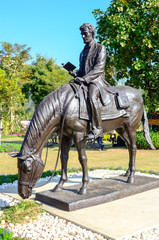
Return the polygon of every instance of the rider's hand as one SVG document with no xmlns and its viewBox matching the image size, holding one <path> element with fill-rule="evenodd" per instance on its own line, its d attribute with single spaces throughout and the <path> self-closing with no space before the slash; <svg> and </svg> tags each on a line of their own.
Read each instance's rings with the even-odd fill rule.
<svg viewBox="0 0 159 240">
<path fill-rule="evenodd" d="M 69 74 L 74 77 L 78 76 L 77 75 L 74 71 L 69 71 Z"/>
<path fill-rule="evenodd" d="M 79 84 L 81 84 L 85 82 L 85 80 L 84 79 L 80 77 L 76 77 L 74 81 L 75 82 Z"/>
</svg>

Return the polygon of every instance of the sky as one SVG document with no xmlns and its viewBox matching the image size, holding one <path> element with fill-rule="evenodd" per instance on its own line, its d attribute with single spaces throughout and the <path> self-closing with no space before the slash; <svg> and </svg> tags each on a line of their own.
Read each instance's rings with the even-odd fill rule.
<svg viewBox="0 0 159 240">
<path fill-rule="evenodd" d="M 84 46 L 80 33 L 79 27 L 84 23 L 89 23 L 96 26 L 96 21 L 91 12 L 95 9 L 100 9 L 104 11 L 109 7 L 111 0 L 0 0 L 0 42 L 8 42 L 12 44 L 17 43 L 21 45 L 25 44 L 31 48 L 30 54 L 31 54 L 35 61 L 37 53 L 47 58 L 52 58 L 56 64 L 60 65 L 69 61 L 78 67 L 79 65 L 79 55 Z"/>
</svg>

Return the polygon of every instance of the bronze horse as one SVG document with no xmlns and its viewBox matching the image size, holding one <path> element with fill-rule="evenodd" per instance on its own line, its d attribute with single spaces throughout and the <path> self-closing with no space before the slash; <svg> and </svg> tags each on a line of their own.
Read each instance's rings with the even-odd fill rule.
<svg viewBox="0 0 159 240">
<path fill-rule="evenodd" d="M 20 152 L 13 156 L 18 158 L 18 173 L 19 177 L 18 184 L 18 189 L 19 195 L 23 198 L 29 198 L 32 192 L 32 189 L 36 182 L 40 177 L 43 171 L 44 167 L 43 161 L 41 159 L 42 150 L 45 143 L 49 136 L 55 132 L 60 132 L 63 117 L 65 116 L 61 148 L 61 177 L 59 182 L 54 189 L 54 191 L 59 191 L 63 189 L 63 185 L 67 180 L 67 165 L 69 152 L 73 139 L 78 152 L 79 161 L 82 167 L 83 174 L 82 185 L 79 191 L 80 194 L 85 194 L 87 191 L 87 185 L 89 181 L 87 166 L 87 158 L 85 150 L 85 140 L 88 129 L 88 121 L 79 119 L 79 106 L 77 98 L 73 98 L 74 92 L 69 84 L 68 83 L 45 97 L 36 110 L 34 114 L 22 145 Z M 126 109 L 129 117 L 121 117 L 111 120 L 102 121 L 104 133 L 106 133 L 112 130 L 116 130 L 126 143 L 129 151 L 129 167 L 127 171 L 128 183 L 134 183 L 136 149 L 136 131 L 140 120 L 142 120 L 143 126 L 143 132 L 146 140 L 152 149 L 155 149 L 149 135 L 149 130 L 147 117 L 143 102 L 142 96 L 134 89 L 127 86 L 121 86 L 117 87 L 118 92 L 125 91 L 130 103 L 130 107 Z M 70 101 L 71 97 L 74 100 Z"/>
</svg>

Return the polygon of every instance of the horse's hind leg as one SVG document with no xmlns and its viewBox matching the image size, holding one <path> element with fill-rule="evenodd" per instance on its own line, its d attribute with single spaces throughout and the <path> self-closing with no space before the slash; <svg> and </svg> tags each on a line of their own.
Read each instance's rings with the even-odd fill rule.
<svg viewBox="0 0 159 240">
<path fill-rule="evenodd" d="M 72 138 L 67 137 L 63 136 L 62 138 L 61 149 L 61 177 L 59 182 L 55 187 L 53 190 L 54 192 L 61 191 L 63 189 L 63 185 L 67 180 L 67 164 L 69 155 L 69 151 L 72 143 Z"/>
<path fill-rule="evenodd" d="M 87 158 L 85 150 L 85 140 L 83 139 L 82 141 L 78 142 L 75 141 L 76 147 L 78 152 L 79 160 L 80 163 L 82 167 L 83 175 L 82 182 L 82 186 L 79 191 L 79 194 L 86 194 L 87 190 L 87 185 L 89 181 L 88 173 L 87 164 Z"/>
<path fill-rule="evenodd" d="M 128 147 L 129 153 L 129 167 L 126 173 L 126 176 L 128 176 L 128 178 L 127 182 L 130 183 L 134 183 L 135 179 L 134 180 L 135 170 L 136 170 L 135 167 L 136 151 L 136 128 L 135 130 L 126 125 L 127 126 L 123 129 L 117 129 L 117 131 L 120 135 L 125 141 Z"/>
<path fill-rule="evenodd" d="M 129 173 L 127 182 L 130 183 L 134 183 L 135 179 L 134 180 L 135 170 L 136 170 L 135 167 L 136 151 L 137 150 L 136 143 L 136 131 L 130 131 L 129 134 L 130 139 L 129 152 L 129 171 L 130 171 Z"/>
</svg>

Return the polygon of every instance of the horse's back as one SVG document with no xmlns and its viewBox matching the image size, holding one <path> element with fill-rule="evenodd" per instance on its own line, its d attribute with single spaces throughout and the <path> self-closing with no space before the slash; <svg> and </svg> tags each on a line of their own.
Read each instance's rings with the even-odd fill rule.
<svg viewBox="0 0 159 240">
<path fill-rule="evenodd" d="M 130 104 L 135 103 L 143 104 L 143 100 L 142 96 L 138 91 L 137 89 L 127 86 L 117 86 L 115 87 L 118 93 L 119 91 L 119 94 L 124 95 L 126 95 L 128 98 L 130 102 Z"/>
<path fill-rule="evenodd" d="M 138 98 L 140 96 L 142 98 L 141 94 L 138 92 L 138 90 L 129 86 L 124 86 L 120 85 L 115 87 L 117 90 L 118 91 L 122 93 L 124 93 L 125 91 L 126 95 L 128 95 L 132 94 L 137 96 Z"/>
</svg>

